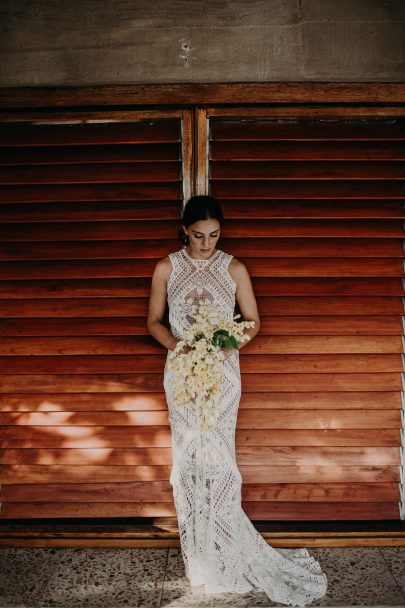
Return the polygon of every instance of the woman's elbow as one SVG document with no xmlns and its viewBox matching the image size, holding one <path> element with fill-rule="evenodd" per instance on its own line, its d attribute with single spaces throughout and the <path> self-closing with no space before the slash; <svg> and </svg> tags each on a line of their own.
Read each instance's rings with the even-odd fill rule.
<svg viewBox="0 0 405 608">
<path fill-rule="evenodd" d="M 147 328 L 149 333 L 152 334 L 153 330 L 153 326 L 156 321 L 156 320 L 152 318 L 148 318 L 147 321 Z"/>
<path fill-rule="evenodd" d="M 154 336 L 157 327 L 163 324 L 161 320 L 157 318 L 151 317 L 147 319 L 147 328 L 150 334 Z"/>
</svg>

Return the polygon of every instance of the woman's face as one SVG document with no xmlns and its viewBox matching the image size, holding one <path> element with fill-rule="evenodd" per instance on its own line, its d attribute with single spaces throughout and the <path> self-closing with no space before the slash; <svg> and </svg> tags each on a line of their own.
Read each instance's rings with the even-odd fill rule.
<svg viewBox="0 0 405 608">
<path fill-rule="evenodd" d="M 183 229 L 189 238 L 189 247 L 192 252 L 203 257 L 209 257 L 215 247 L 220 235 L 220 224 L 218 220 L 210 218 L 205 220 L 200 220 L 191 224 L 187 229 L 183 224 Z"/>
</svg>

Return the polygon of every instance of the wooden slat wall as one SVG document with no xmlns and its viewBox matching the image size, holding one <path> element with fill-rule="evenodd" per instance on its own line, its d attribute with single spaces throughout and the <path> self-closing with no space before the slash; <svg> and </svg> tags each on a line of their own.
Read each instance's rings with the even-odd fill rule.
<svg viewBox="0 0 405 608">
<path fill-rule="evenodd" d="M 243 476 L 242 505 L 251 520 L 398 519 L 398 501 L 403 315 L 404 124 L 402 120 L 259 120 L 250 114 L 248 121 L 216 118 L 210 120 L 210 191 L 221 200 L 228 221 L 219 246 L 243 260 L 251 273 L 262 321 L 260 333 L 241 353 L 243 390 L 236 435 L 238 465 Z M 165 352 L 147 332 L 146 319 L 151 274 L 157 259 L 178 248 L 177 232 L 183 179 L 190 179 L 191 163 L 182 169 L 181 139 L 186 135 L 180 118 L 123 124 L 11 125 L 0 127 L 1 306 L 0 441 L 1 518 L 151 516 L 175 516 L 169 477 L 171 468 L 171 436 L 162 384 Z"/>
<path fill-rule="evenodd" d="M 221 117 L 221 109 L 216 109 L 209 122 L 209 192 L 220 200 L 227 220 L 221 247 L 244 261 L 251 275 L 261 318 L 261 333 L 241 351 L 242 393 L 236 434 L 237 460 L 244 480 L 244 507 L 254 519 L 364 519 L 399 519 L 399 483 L 403 334 L 403 278 L 405 119 L 272 119 L 240 113 Z M 199 124 L 205 129 L 203 115 Z"/>
<path fill-rule="evenodd" d="M 171 438 L 163 389 L 163 369 L 166 352 L 147 332 L 146 319 L 151 277 L 157 259 L 178 248 L 177 232 L 183 196 L 182 139 L 182 112 L 177 117 L 124 123 L 72 124 L 13 124 L 0 126 L 0 214 L 1 218 L 0 281 L 1 334 L 0 349 L 0 444 L 1 518 L 175 515 L 169 478 L 171 467 Z"/>
</svg>

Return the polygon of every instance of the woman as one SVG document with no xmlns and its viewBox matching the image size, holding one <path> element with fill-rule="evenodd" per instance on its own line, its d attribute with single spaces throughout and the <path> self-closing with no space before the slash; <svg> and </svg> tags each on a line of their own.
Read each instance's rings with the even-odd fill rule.
<svg viewBox="0 0 405 608">
<path fill-rule="evenodd" d="M 182 554 L 190 586 L 203 585 L 206 593 L 264 591 L 270 599 L 288 605 L 304 606 L 325 594 L 328 581 L 319 564 L 305 549 L 276 549 L 268 545 L 241 508 L 241 476 L 236 463 L 235 450 L 235 428 L 241 392 L 241 381 L 239 365 L 239 350 L 251 340 L 242 342 L 238 349 L 224 350 L 224 378 L 221 390 L 221 412 L 215 429 L 201 430 L 193 402 L 186 408 L 174 404 L 171 392 L 168 362 L 178 341 L 183 338 L 185 330 L 193 323 L 193 305 L 207 298 L 219 311 L 222 316 L 232 321 L 236 299 L 244 320 L 255 320 L 255 327 L 244 330 L 253 338 L 259 330 L 260 322 L 256 301 L 248 271 L 243 263 L 216 247 L 224 221 L 219 203 L 211 196 L 194 196 L 188 202 L 183 213 L 180 235 L 185 247 L 158 261 L 153 274 L 148 319 L 148 331 L 168 350 L 164 374 L 164 385 L 172 434 L 173 465 L 170 477 L 178 521 Z M 170 331 L 161 322 L 168 301 Z"/>
</svg>

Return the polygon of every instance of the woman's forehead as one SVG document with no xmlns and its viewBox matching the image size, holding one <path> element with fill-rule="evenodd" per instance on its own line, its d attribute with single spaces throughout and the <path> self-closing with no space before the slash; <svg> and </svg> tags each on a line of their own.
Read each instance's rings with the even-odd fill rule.
<svg viewBox="0 0 405 608">
<path fill-rule="evenodd" d="M 190 225 L 190 228 L 197 232 L 211 232 L 215 231 L 219 229 L 219 224 L 218 220 L 209 218 L 211 219 L 204 220 L 200 220 Z"/>
</svg>

